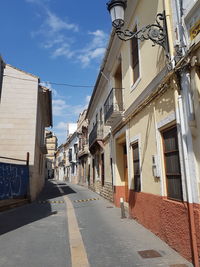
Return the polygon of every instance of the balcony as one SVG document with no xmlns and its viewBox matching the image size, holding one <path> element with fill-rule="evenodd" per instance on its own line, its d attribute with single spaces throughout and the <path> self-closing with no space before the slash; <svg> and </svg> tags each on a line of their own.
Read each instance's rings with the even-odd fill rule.
<svg viewBox="0 0 200 267">
<path fill-rule="evenodd" d="M 112 89 L 107 98 L 104 104 L 104 121 L 106 125 L 111 125 L 115 117 L 122 116 L 124 110 L 123 103 L 123 89 L 121 88 L 112 88 Z"/>
<path fill-rule="evenodd" d="M 88 142 L 87 138 L 83 137 L 82 136 L 79 140 L 79 144 L 78 155 L 79 158 L 83 156 L 88 154 L 89 153 L 89 149 Z"/>
<path fill-rule="evenodd" d="M 96 123 L 93 128 L 90 134 L 89 135 L 89 148 L 95 143 L 98 141 L 101 141 L 103 138 L 103 130 L 99 127 L 98 123 Z"/>
</svg>

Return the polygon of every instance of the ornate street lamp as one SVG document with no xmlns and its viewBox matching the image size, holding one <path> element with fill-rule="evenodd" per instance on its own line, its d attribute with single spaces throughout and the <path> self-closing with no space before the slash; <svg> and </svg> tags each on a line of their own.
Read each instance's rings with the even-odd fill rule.
<svg viewBox="0 0 200 267">
<path fill-rule="evenodd" d="M 116 33 L 121 40 L 125 41 L 129 40 L 133 38 L 136 38 L 142 41 L 146 40 L 150 40 L 153 42 L 153 46 L 158 45 L 162 46 L 164 49 L 167 57 L 169 60 L 169 49 L 168 44 L 167 31 L 165 13 L 161 13 L 157 14 L 155 23 L 145 26 L 136 32 L 133 32 L 129 30 L 124 30 L 120 29 L 124 26 L 124 13 L 127 6 L 127 0 L 110 0 L 107 4 L 107 8 L 110 13 L 113 27 L 116 29 Z"/>
</svg>

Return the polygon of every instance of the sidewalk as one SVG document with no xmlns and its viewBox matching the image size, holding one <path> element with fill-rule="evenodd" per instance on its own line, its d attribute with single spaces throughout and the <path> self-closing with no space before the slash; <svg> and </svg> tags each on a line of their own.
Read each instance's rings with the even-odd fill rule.
<svg viewBox="0 0 200 267">
<path fill-rule="evenodd" d="M 0 212 L 14 208 L 21 206 L 25 204 L 29 203 L 28 199 L 8 199 L 4 200 L 0 200 Z"/>
<path fill-rule="evenodd" d="M 126 218 L 121 220 L 121 210 L 97 194 L 87 189 L 80 186 L 68 184 L 76 193 L 68 196 L 71 200 L 73 204 L 79 226 L 86 249 L 89 261 L 91 267 L 112 267 L 110 266 L 121 267 L 146 266 L 153 267 L 157 266 L 176 267 L 194 266 L 185 259 L 154 234 L 132 219 Z M 77 202 L 77 200 L 84 200 L 81 202 Z M 92 201 L 87 199 L 97 199 Z"/>
</svg>

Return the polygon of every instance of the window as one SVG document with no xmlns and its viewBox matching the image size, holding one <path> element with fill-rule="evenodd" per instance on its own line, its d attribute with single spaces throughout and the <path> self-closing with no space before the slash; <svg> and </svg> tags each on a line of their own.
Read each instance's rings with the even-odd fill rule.
<svg viewBox="0 0 200 267">
<path fill-rule="evenodd" d="M 71 163 L 72 159 L 72 148 L 70 148 L 68 152 L 68 159 Z"/>
<path fill-rule="evenodd" d="M 183 199 L 182 192 L 181 173 L 180 168 L 179 151 L 178 147 L 177 128 L 175 127 L 172 128 L 167 130 L 162 133 L 163 137 L 164 154 L 165 166 L 166 175 L 167 189 L 167 193 L 168 197 L 174 199 L 178 200 L 182 200 Z"/>
<path fill-rule="evenodd" d="M 140 75 L 139 70 L 139 49 L 138 42 L 137 38 L 132 38 L 131 43 L 131 49 L 132 61 L 133 77 L 133 85 L 136 82 Z M 137 31 L 137 27 L 136 27 L 133 32 L 136 32 Z"/>
<path fill-rule="evenodd" d="M 98 114 L 96 114 L 96 125 L 98 122 Z"/>
<path fill-rule="evenodd" d="M 132 145 L 133 153 L 133 159 L 134 175 L 134 189 L 136 192 L 140 192 L 141 190 L 140 172 L 140 166 L 139 151 L 138 142 Z"/>
<path fill-rule="evenodd" d="M 100 110 L 100 124 L 104 123 L 103 122 L 102 111 L 102 107 Z"/>
</svg>

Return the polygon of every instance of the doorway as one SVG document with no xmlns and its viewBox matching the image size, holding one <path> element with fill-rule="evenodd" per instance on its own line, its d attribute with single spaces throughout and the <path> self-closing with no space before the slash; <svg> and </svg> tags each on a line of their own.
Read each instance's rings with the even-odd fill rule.
<svg viewBox="0 0 200 267">
<path fill-rule="evenodd" d="M 128 169 L 127 156 L 127 152 L 126 143 L 124 143 L 123 146 L 123 155 L 124 171 L 124 175 L 125 191 L 125 202 L 128 202 L 129 197 L 128 182 Z"/>
<path fill-rule="evenodd" d="M 105 180 L 105 176 L 104 171 L 105 173 L 104 160 L 104 153 L 102 153 L 101 156 L 101 176 L 102 188 L 104 186 Z"/>
</svg>

